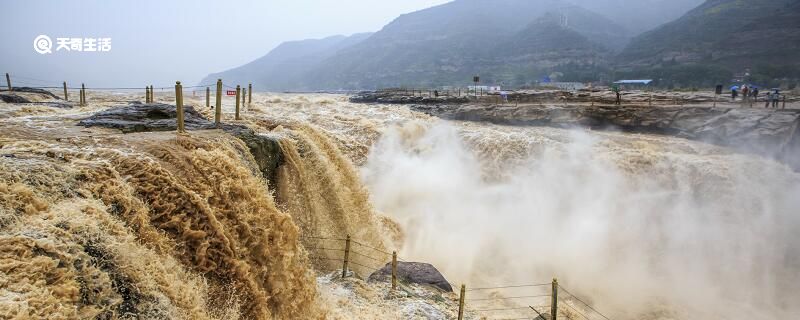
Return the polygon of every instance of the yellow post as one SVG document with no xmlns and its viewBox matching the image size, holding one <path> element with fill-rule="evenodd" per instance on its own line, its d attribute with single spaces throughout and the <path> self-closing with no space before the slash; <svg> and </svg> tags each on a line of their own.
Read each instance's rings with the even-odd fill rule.
<svg viewBox="0 0 800 320">
<path fill-rule="evenodd" d="M 68 95 L 67 84 L 64 80 L 63 84 L 64 96 L 65 101 L 69 101 L 68 99 Z"/>
<path fill-rule="evenodd" d="M 391 269 L 392 275 L 392 290 L 396 289 L 397 285 L 397 255 L 396 251 L 393 251 L 392 262 L 392 271 Z"/>
<path fill-rule="evenodd" d="M 554 278 L 552 282 L 551 309 L 551 320 L 557 320 L 558 302 L 558 283 L 556 278 Z"/>
<path fill-rule="evenodd" d="M 350 235 L 347 235 L 345 244 L 345 248 L 343 264 L 342 273 L 342 278 L 346 278 L 347 274 L 349 257 L 350 249 L 350 245 L 351 239 Z"/>
<path fill-rule="evenodd" d="M 240 120 L 240 98 L 241 90 L 240 85 L 237 85 L 236 90 L 236 95 L 235 114 L 235 120 Z"/>
<path fill-rule="evenodd" d="M 206 94 L 206 109 L 210 108 L 210 89 L 211 88 L 207 87 Z"/>
<path fill-rule="evenodd" d="M 176 102 L 177 122 L 177 131 L 179 134 L 185 132 L 184 125 L 184 112 L 183 105 L 182 86 L 180 82 L 181 81 L 177 81 L 175 87 Z"/>
<path fill-rule="evenodd" d="M 464 283 L 462 285 L 460 291 L 459 299 L 458 320 L 463 320 L 464 313 L 465 297 L 465 292 L 466 292 Z"/>
<path fill-rule="evenodd" d="M 7 82 L 8 90 L 10 92 L 12 91 L 12 87 L 10 79 L 10 75 L 7 73 L 5 73 Z"/>
<path fill-rule="evenodd" d="M 216 100 L 215 113 L 215 127 L 220 128 L 221 117 L 222 111 L 221 113 L 222 95 L 222 88 L 223 84 L 221 79 L 218 79 L 217 84 Z"/>
<path fill-rule="evenodd" d="M 248 107 L 252 102 L 252 83 L 249 83 L 248 88 Z"/>
</svg>

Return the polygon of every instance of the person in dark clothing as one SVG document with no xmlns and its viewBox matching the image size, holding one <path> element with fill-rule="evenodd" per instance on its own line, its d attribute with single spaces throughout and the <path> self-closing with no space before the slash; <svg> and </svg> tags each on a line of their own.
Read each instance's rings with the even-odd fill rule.
<svg viewBox="0 0 800 320">
<path fill-rule="evenodd" d="M 752 95 L 756 104 L 758 101 L 759 91 L 758 87 L 754 87 L 756 88 L 753 88 Z"/>
<path fill-rule="evenodd" d="M 734 87 L 731 91 L 732 102 L 733 101 L 735 101 L 738 95 L 738 88 L 736 88 Z"/>
<path fill-rule="evenodd" d="M 778 108 L 780 97 L 781 96 L 779 90 L 775 90 L 774 94 L 772 96 L 772 107 L 776 109 Z"/>
<path fill-rule="evenodd" d="M 621 91 L 619 87 L 620 86 L 615 85 L 612 87 L 612 91 L 616 94 L 616 98 L 615 103 L 617 105 L 621 105 Z"/>
</svg>

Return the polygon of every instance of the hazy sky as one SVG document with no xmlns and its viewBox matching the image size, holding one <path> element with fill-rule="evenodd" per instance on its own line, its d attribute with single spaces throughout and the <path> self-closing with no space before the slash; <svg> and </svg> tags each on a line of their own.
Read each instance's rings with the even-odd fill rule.
<svg viewBox="0 0 800 320">
<path fill-rule="evenodd" d="M 130 0 L 0 0 L 3 18 L 0 27 L 0 73 L 10 72 L 13 85 L 58 85 L 65 80 L 71 84 L 85 82 L 88 87 L 141 87 L 147 84 L 166 86 L 180 80 L 188 84 L 194 84 L 207 74 L 238 66 L 262 56 L 283 41 L 325 37 L 332 35 L 376 31 L 399 15 L 444 3 L 450 0 L 298 0 L 284 1 L 264 0 L 208 1 L 204 0 L 180 1 Z M 106 38 L 112 38 L 110 52 L 55 51 L 57 38 Z M 40 35 L 48 35 L 53 43 L 52 54 L 39 54 L 34 49 L 34 39 Z"/>
</svg>

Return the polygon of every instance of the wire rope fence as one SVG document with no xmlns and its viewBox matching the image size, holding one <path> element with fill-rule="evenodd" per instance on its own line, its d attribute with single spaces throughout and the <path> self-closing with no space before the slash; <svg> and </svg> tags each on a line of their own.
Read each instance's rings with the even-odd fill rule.
<svg viewBox="0 0 800 320">
<path fill-rule="evenodd" d="M 585 300 L 572 293 L 559 284 L 556 278 L 550 282 L 530 283 L 469 287 L 461 284 L 458 299 L 458 319 L 463 320 L 466 313 L 470 313 L 487 320 L 544 319 L 553 320 L 560 319 L 611 320 L 607 316 Z M 312 261 L 335 263 L 335 270 L 341 270 L 341 278 L 357 276 L 367 280 L 378 271 L 382 273 L 391 272 L 392 290 L 397 290 L 399 278 L 398 261 L 403 262 L 394 250 L 393 253 L 348 236 L 344 237 L 328 236 L 301 236 Z M 455 290 L 460 287 L 450 284 Z"/>
</svg>

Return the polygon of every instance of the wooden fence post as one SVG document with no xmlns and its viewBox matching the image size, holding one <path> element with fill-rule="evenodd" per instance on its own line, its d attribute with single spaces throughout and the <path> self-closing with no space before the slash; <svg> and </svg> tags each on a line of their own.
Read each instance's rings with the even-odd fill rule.
<svg viewBox="0 0 800 320">
<path fill-rule="evenodd" d="M 180 82 L 181 81 L 177 81 L 175 87 L 176 102 L 177 122 L 177 130 L 178 134 L 185 132 L 184 121 L 184 110 L 183 105 L 182 86 Z"/>
<path fill-rule="evenodd" d="M 458 320 L 463 320 L 464 312 L 465 298 L 465 294 L 466 290 L 464 285 L 463 283 L 460 290 L 459 301 L 458 316 Z"/>
<path fill-rule="evenodd" d="M 155 101 L 154 91 L 154 87 L 155 86 L 151 85 L 149 87 L 149 99 L 150 103 L 154 103 Z"/>
<path fill-rule="evenodd" d="M 236 90 L 236 95 L 235 114 L 235 120 L 240 120 L 240 98 L 241 90 L 240 85 L 237 85 Z"/>
<path fill-rule="evenodd" d="M 558 283 L 556 278 L 554 278 L 552 282 L 551 309 L 551 320 L 557 320 L 558 304 Z"/>
<path fill-rule="evenodd" d="M 81 106 L 85 106 L 87 101 L 86 96 L 85 84 L 82 83 L 81 88 Z"/>
<path fill-rule="evenodd" d="M 342 278 L 346 278 L 347 274 L 350 249 L 350 245 L 351 239 L 350 235 L 347 235 L 346 239 L 344 256 L 342 272 Z"/>
<path fill-rule="evenodd" d="M 68 96 L 67 84 L 64 80 L 63 84 L 64 96 L 65 101 L 69 101 Z"/>
<path fill-rule="evenodd" d="M 242 103 L 242 108 L 246 108 L 246 102 L 247 90 L 246 88 L 242 88 L 242 99 L 241 97 Z"/>
<path fill-rule="evenodd" d="M 210 89 L 211 88 L 207 87 L 206 94 L 206 109 L 209 109 L 210 107 Z"/>
<path fill-rule="evenodd" d="M 249 83 L 248 88 L 248 107 L 252 102 L 252 83 Z"/>
<path fill-rule="evenodd" d="M 217 84 L 216 98 L 215 115 L 215 124 L 216 128 L 220 128 L 221 116 L 222 92 L 222 88 L 223 84 L 221 79 L 218 79 Z"/>
<path fill-rule="evenodd" d="M 12 91 L 12 87 L 10 77 L 11 76 L 7 73 L 5 73 L 7 82 L 8 90 L 10 92 Z"/>
<path fill-rule="evenodd" d="M 392 290 L 395 290 L 397 287 L 397 255 L 396 251 L 393 251 L 392 260 L 392 275 L 391 273 L 392 279 Z"/>
</svg>

